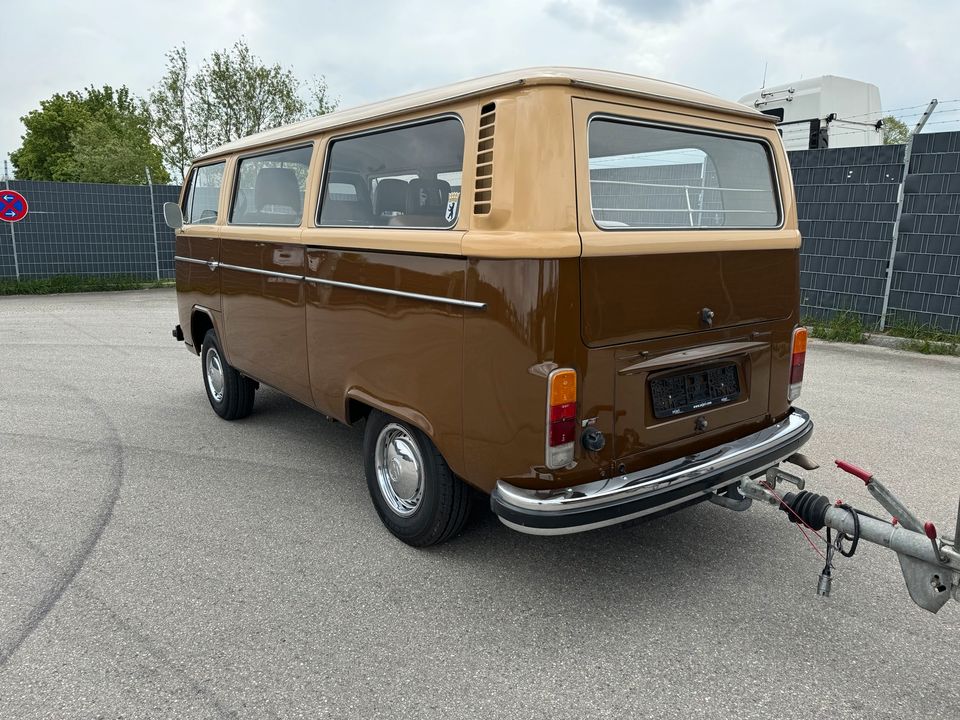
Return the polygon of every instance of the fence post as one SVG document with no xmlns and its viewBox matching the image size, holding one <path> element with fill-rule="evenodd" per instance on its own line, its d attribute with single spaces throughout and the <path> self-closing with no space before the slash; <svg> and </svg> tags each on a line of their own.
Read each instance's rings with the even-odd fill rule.
<svg viewBox="0 0 960 720">
<path fill-rule="evenodd" d="M 157 228 L 156 212 L 153 186 L 151 173 L 149 167 L 145 167 L 147 181 L 148 181 L 151 209 L 152 229 L 154 241 L 156 270 L 156 278 L 158 282 L 161 278 L 159 256 L 159 252 Z"/>
<path fill-rule="evenodd" d="M 902 178 L 898 188 L 897 207 L 892 233 L 892 241 L 885 284 L 882 306 L 879 323 L 879 330 L 883 332 L 885 328 L 894 271 L 895 258 L 897 250 L 899 229 L 903 206 L 905 191 L 905 185 L 909 170 L 912 148 L 915 136 L 919 134 L 937 105 L 938 101 L 935 97 L 930 102 L 909 137 L 904 149 L 903 170 Z"/>
<path fill-rule="evenodd" d="M 20 276 L 17 252 L 15 234 L 15 223 L 6 223 L 10 226 L 13 259 L 16 279 L 19 282 Z M 8 160 L 4 160 L 4 177 L 5 189 L 9 190 Z"/>
</svg>

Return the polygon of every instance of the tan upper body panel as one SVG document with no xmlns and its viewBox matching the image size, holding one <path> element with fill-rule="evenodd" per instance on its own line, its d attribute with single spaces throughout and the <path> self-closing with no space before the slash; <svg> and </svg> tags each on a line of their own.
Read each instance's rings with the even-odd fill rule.
<svg viewBox="0 0 960 720">
<path fill-rule="evenodd" d="M 283 232 L 288 242 L 342 248 L 494 258 L 555 258 L 710 251 L 732 249 L 755 250 L 797 248 L 800 244 L 788 162 L 777 132 L 769 117 L 746 107 L 683 86 L 620 73 L 566 68 L 534 68 L 495 75 L 331 114 L 254 135 L 228 144 L 197 159 L 196 165 L 227 159 L 217 224 L 223 237 L 267 238 Z M 773 230 L 682 229 L 613 231 L 599 229 L 591 218 L 586 138 L 588 117 L 593 112 L 759 138 L 770 144 L 781 196 L 783 225 Z M 316 220 L 326 156 L 332 142 L 350 135 L 446 115 L 458 116 L 464 126 L 463 194 L 457 223 L 450 229 L 391 227 L 318 227 Z M 314 151 L 306 188 L 303 219 L 300 227 L 266 228 L 232 225 L 228 220 L 238 158 L 312 142 Z M 495 106 L 490 211 L 482 214 L 474 210 L 481 108 L 492 102 Z M 184 234 L 211 235 L 211 226 L 186 226 Z"/>
</svg>

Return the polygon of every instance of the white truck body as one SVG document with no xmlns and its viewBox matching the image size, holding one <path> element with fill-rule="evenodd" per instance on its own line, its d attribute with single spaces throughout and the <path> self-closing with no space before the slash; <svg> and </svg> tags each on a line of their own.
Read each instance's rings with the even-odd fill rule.
<svg viewBox="0 0 960 720">
<path fill-rule="evenodd" d="M 882 144 L 882 132 L 875 127 L 882 117 L 879 89 L 876 85 L 839 76 L 822 76 L 765 88 L 743 96 L 739 102 L 765 113 L 782 117 L 780 127 L 786 150 L 808 149 L 817 145 L 811 145 L 811 121 L 819 120 L 821 128 L 825 130 L 827 147 L 835 148 L 876 145 Z"/>
</svg>

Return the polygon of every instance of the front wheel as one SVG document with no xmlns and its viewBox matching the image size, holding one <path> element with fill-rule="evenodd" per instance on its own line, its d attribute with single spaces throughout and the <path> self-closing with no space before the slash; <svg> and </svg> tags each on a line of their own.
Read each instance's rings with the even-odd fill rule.
<svg viewBox="0 0 960 720">
<path fill-rule="evenodd" d="M 234 420 L 248 416 L 252 412 L 256 388 L 256 382 L 246 377 L 227 363 L 215 332 L 212 328 L 205 335 L 201 348 L 201 360 L 203 380 L 207 396 L 213 410 L 223 419 Z"/>
<path fill-rule="evenodd" d="M 378 514 L 385 526 L 400 540 L 415 547 L 422 547 L 444 542 L 461 531 L 469 515 L 471 493 L 468 487 L 454 475 L 437 449 L 423 432 L 405 422 L 378 411 L 372 411 L 367 420 L 364 437 L 365 472 L 369 491 Z"/>
</svg>

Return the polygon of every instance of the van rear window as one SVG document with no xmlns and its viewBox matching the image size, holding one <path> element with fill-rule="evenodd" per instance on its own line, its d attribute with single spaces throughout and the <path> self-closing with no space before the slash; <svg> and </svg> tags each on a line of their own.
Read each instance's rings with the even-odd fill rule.
<svg viewBox="0 0 960 720">
<path fill-rule="evenodd" d="M 647 125 L 617 119 L 593 118 L 589 125 L 589 165 L 591 204 L 594 221 L 600 229 L 673 228 L 773 228 L 781 225 L 780 209 L 769 148 L 764 142 L 683 129 Z"/>
<path fill-rule="evenodd" d="M 450 228 L 456 223 L 459 212 L 464 150 L 464 130 L 459 118 L 447 117 L 417 124 L 388 129 L 333 141 L 330 147 L 318 225 L 323 226 Z"/>
</svg>

